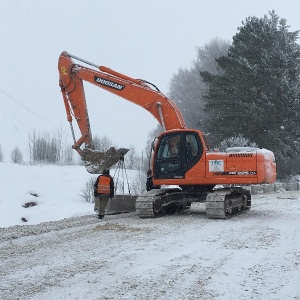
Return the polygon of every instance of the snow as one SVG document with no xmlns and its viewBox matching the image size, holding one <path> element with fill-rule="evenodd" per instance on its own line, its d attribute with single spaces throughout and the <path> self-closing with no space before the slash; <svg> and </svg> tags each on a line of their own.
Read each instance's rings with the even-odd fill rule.
<svg viewBox="0 0 300 300">
<path fill-rule="evenodd" d="M 191 209 L 176 214 L 153 219 L 139 219 L 134 212 L 125 214 L 105 216 L 104 220 L 97 219 L 93 209 L 93 204 L 86 202 L 80 197 L 80 191 L 91 176 L 82 166 L 28 166 L 0 163 L 0 260 L 0 299 L 158 299 L 263 299 L 300 299 L 300 191 L 281 191 L 270 194 L 252 195 L 252 210 L 226 220 L 211 220 L 206 217 L 204 204 L 193 203 Z M 27 208 L 21 207 L 27 201 L 37 201 L 37 206 Z M 29 218 L 27 223 L 21 222 L 21 217 Z M 132 180 L 135 174 L 132 170 L 129 176 Z"/>
<path fill-rule="evenodd" d="M 38 224 L 42 222 L 54 221 L 72 217 L 81 216 L 93 213 L 93 204 L 86 201 L 81 197 L 82 191 L 85 187 L 86 183 L 92 178 L 96 179 L 97 175 L 93 175 L 87 172 L 83 166 L 67 166 L 39 165 L 33 166 L 12 164 L 8 163 L 0 163 L 0 180 L 1 184 L 0 191 L 0 227 L 5 227 L 17 225 L 25 225 L 21 218 L 25 217 L 28 225 Z M 130 180 L 135 180 L 138 171 L 126 170 Z M 36 202 L 39 205 L 24 209 L 23 205 L 29 202 Z M 115 170 L 111 169 L 111 175 L 114 175 Z M 36 193 L 38 197 L 31 195 Z"/>
<path fill-rule="evenodd" d="M 261 149 L 253 147 L 228 147 L 227 149 L 226 147 L 226 152 L 251 152 L 259 150 L 261 150 Z"/>
<path fill-rule="evenodd" d="M 41 166 L 30 166 L 0 163 L 1 170 L 0 175 L 1 186 L 0 191 L 0 203 L 1 207 L 0 216 L 0 227 L 4 227 L 24 224 L 21 220 L 22 216 L 28 219 L 28 224 L 37 224 L 41 222 L 58 220 L 69 217 L 84 215 L 92 212 L 91 205 L 82 199 L 79 194 L 85 183 L 91 175 L 85 171 L 84 167 L 68 166 L 61 167 L 40 165 Z M 30 201 L 38 202 L 37 206 L 29 208 L 24 208 L 21 206 Z M 31 196 L 37 193 L 38 197 Z"/>
</svg>

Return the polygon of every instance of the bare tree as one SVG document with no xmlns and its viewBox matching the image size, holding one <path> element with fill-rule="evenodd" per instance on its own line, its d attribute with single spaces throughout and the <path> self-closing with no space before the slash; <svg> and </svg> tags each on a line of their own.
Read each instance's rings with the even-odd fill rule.
<svg viewBox="0 0 300 300">
<path fill-rule="evenodd" d="M 154 129 L 148 134 L 148 138 L 146 143 L 145 152 L 142 159 L 142 170 L 146 173 L 151 167 L 150 165 L 151 157 L 153 153 L 153 149 L 157 140 L 157 138 L 163 130 L 162 126 L 159 123 L 155 129 Z"/>
<path fill-rule="evenodd" d="M 145 192 L 146 190 L 146 182 L 147 178 L 145 173 L 141 171 L 140 170 L 136 177 L 132 181 L 130 186 L 132 195 L 133 194 L 140 194 Z"/>
<path fill-rule="evenodd" d="M 140 170 L 142 166 L 142 156 L 137 154 L 135 149 L 134 146 L 130 146 L 129 148 L 130 148 L 129 152 L 125 155 L 125 162 L 126 168 L 134 170 Z"/>
<path fill-rule="evenodd" d="M 15 147 L 11 153 L 11 161 L 16 164 L 21 164 L 23 161 L 23 157 L 22 153 L 18 147 Z"/>
<path fill-rule="evenodd" d="M 70 144 L 69 143 L 67 135 L 62 127 L 61 127 L 52 135 L 55 136 L 55 140 L 57 145 L 57 151 L 58 153 L 57 158 L 58 162 L 62 163 L 63 164 L 73 164 L 73 154 L 74 152 Z"/>
<path fill-rule="evenodd" d="M 61 162 L 65 164 L 71 164 L 75 163 L 73 161 L 73 154 L 74 152 L 71 146 L 65 146 L 65 148 L 61 149 Z"/>
<path fill-rule="evenodd" d="M 1 144 L 0 147 L 0 162 L 3 162 L 3 154 Z"/>
<path fill-rule="evenodd" d="M 99 137 L 96 134 L 93 138 L 93 145 L 94 149 L 105 152 L 106 151 L 110 148 L 111 148 L 113 144 L 112 142 L 107 136 Z"/>
<path fill-rule="evenodd" d="M 86 201 L 92 203 L 94 203 L 94 184 L 96 180 L 96 178 L 95 177 L 91 177 L 88 181 L 85 182 L 84 186 L 81 190 L 80 196 Z"/>
<path fill-rule="evenodd" d="M 47 132 L 42 135 L 43 134 L 36 135 L 36 131 L 33 131 L 33 133 L 29 135 L 29 142 L 30 160 L 31 162 L 48 163 L 56 163 L 60 161 L 61 155 L 60 150 L 61 152 L 61 147 L 60 140 L 53 133 L 52 138 Z"/>
</svg>

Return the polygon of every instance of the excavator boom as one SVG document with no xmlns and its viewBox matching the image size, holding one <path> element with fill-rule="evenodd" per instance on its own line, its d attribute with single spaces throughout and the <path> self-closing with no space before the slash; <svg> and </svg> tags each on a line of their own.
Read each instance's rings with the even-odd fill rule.
<svg viewBox="0 0 300 300">
<path fill-rule="evenodd" d="M 58 66 L 60 77 L 59 81 L 66 111 L 68 120 L 70 123 L 74 142 L 73 147 L 81 156 L 86 166 L 87 170 L 91 173 L 99 173 L 103 169 L 111 166 L 117 162 L 121 155 L 123 155 L 129 150 L 122 148 L 117 150 L 113 148 L 106 152 L 101 152 L 93 150 L 92 137 L 87 106 L 84 89 L 83 81 L 86 81 L 142 107 L 152 114 L 162 126 L 165 130 L 180 129 L 187 128 L 180 112 L 174 103 L 158 90 L 151 87 L 147 81 L 132 78 L 103 66 L 98 66 L 94 64 L 66 52 L 62 52 L 59 58 Z M 72 124 L 73 116 L 77 122 L 81 133 L 80 139 L 76 140 Z M 92 69 L 85 66 L 74 63 L 73 58 L 98 69 Z M 85 144 L 85 149 L 80 148 L 82 144 Z"/>
<path fill-rule="evenodd" d="M 182 129 L 187 128 L 179 110 L 175 104 L 171 100 L 158 90 L 153 89 L 146 80 L 134 79 L 103 66 L 99 66 L 97 70 L 91 69 L 81 65 L 75 64 L 71 58 L 75 58 L 91 65 L 95 67 L 96 65 L 79 58 L 64 51 L 60 56 L 59 60 L 60 84 L 63 93 L 68 117 L 68 120 L 71 120 L 71 109 L 76 119 L 80 120 L 82 131 L 88 133 L 90 129 L 87 116 L 87 108 L 83 85 L 83 81 L 89 82 L 131 102 L 142 107 L 151 113 L 164 128 L 166 131 L 174 129 Z"/>
</svg>

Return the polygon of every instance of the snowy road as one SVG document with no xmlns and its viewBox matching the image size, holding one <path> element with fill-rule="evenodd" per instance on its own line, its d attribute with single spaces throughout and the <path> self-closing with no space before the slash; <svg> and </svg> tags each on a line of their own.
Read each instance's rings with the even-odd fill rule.
<svg viewBox="0 0 300 300">
<path fill-rule="evenodd" d="M 246 213 L 227 220 L 211 220 L 206 218 L 203 204 L 193 205 L 190 211 L 155 219 L 139 219 L 134 213 L 121 215 L 107 216 L 105 221 L 100 221 L 93 215 L 28 226 L 16 226 L 0 229 L 0 256 L 1 260 L 0 285 L 0 299 L 8 299 L 173 299 L 281 299 L 300 299 L 300 192 L 284 192 L 268 195 L 253 195 L 252 209 Z"/>
</svg>

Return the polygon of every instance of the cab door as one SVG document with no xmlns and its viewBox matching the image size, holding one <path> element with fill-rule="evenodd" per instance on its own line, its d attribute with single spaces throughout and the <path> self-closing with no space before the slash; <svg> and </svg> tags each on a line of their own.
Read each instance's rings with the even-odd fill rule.
<svg viewBox="0 0 300 300">
<path fill-rule="evenodd" d="M 179 132 L 166 133 L 162 135 L 156 149 L 157 149 L 154 158 L 154 178 L 161 179 L 175 179 L 184 178 L 187 171 L 199 161 L 203 152 L 203 146 L 199 137 L 197 133 L 193 131 L 177 131 Z"/>
</svg>

